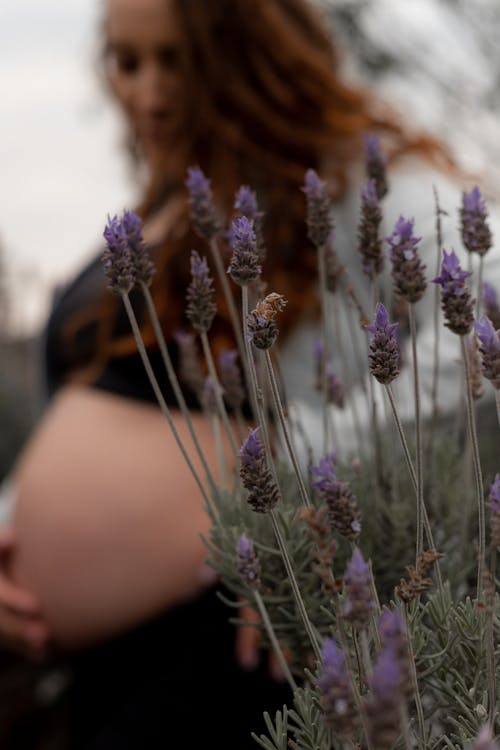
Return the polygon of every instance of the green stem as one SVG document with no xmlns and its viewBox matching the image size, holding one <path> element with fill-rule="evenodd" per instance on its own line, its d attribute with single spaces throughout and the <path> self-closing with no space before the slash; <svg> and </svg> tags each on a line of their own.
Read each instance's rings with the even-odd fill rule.
<svg viewBox="0 0 500 750">
<path fill-rule="evenodd" d="M 245 344 L 245 360 L 248 366 L 249 380 L 250 387 L 249 390 L 250 396 L 253 406 L 254 415 L 260 429 L 268 463 L 270 468 L 274 467 L 266 418 L 263 393 L 258 383 L 253 354 L 249 338 L 248 323 L 247 319 L 248 311 L 248 287 L 242 286 L 242 309 L 243 331 L 243 337 Z"/>
<path fill-rule="evenodd" d="M 208 339 L 207 333 L 203 330 L 200 334 L 204 355 L 206 359 L 210 375 L 212 379 L 214 388 L 214 394 L 219 412 L 227 434 L 235 459 L 238 458 L 239 452 L 231 425 L 228 416 L 227 411 L 222 396 L 222 390 L 215 367 Z"/>
<path fill-rule="evenodd" d="M 241 324 L 235 303 L 234 298 L 222 260 L 217 240 L 215 237 L 210 240 L 209 245 L 216 270 L 217 276 L 225 298 L 232 326 L 235 336 L 246 383 L 247 391 L 249 390 L 250 376 L 245 355 L 246 348 L 241 331 Z M 254 403 L 251 408 L 254 408 Z M 257 413 L 254 413 L 255 418 Z"/>
<path fill-rule="evenodd" d="M 406 633 L 411 674 L 414 692 L 414 697 L 417 714 L 421 744 L 422 747 L 426 748 L 426 737 L 424 713 L 421 697 L 419 691 L 416 666 L 409 624 L 408 607 L 403 605 L 404 618 L 406 627 Z"/>
<path fill-rule="evenodd" d="M 253 592 L 258 609 L 271 644 L 277 657 L 284 675 L 293 691 L 297 690 L 297 685 L 291 673 L 288 665 L 278 641 L 264 602 L 258 590 L 254 590 Z"/>
<path fill-rule="evenodd" d="M 481 255 L 479 259 L 478 278 L 477 296 L 476 311 L 476 319 L 480 320 L 479 319 L 481 315 L 482 301 L 482 283 L 484 263 L 484 257 Z"/>
<path fill-rule="evenodd" d="M 217 414 L 211 414 L 210 417 L 211 425 L 213 433 L 219 467 L 219 479 L 223 487 L 227 487 L 227 474 L 225 457 L 223 448 L 219 417 Z"/>
<path fill-rule="evenodd" d="M 406 463 L 415 492 L 417 492 L 417 483 L 415 469 L 414 469 L 399 415 L 397 409 L 393 393 L 390 384 L 386 384 L 385 389 L 391 406 L 394 419 L 396 424 Z M 425 507 L 424 505 L 422 509 L 423 522 L 428 539 L 429 546 L 433 549 L 436 549 L 430 524 Z M 442 588 L 442 583 L 439 568 L 437 568 L 439 587 Z"/>
<path fill-rule="evenodd" d="M 145 283 L 141 281 L 141 289 L 145 299 L 150 317 L 168 377 L 179 407 L 184 417 L 194 445 L 203 467 L 208 482 L 213 493 L 217 491 L 216 486 L 198 439 L 190 416 L 189 411 L 170 357 L 168 350 L 149 289 Z"/>
<path fill-rule="evenodd" d="M 433 444 L 438 412 L 438 401 L 437 397 L 438 393 L 439 373 L 439 346 L 440 328 L 439 321 L 440 299 L 440 292 L 439 285 L 436 284 L 434 289 L 433 310 L 434 343 L 433 350 L 433 369 L 432 374 L 431 397 L 432 408 L 431 415 L 430 438 L 429 442 L 430 450 L 430 455 L 433 456 Z M 442 230 L 441 217 L 443 213 L 439 203 L 439 199 L 436 187 L 433 187 L 436 215 L 436 241 L 437 249 L 435 275 L 436 277 L 440 274 L 442 251 Z"/>
<path fill-rule="evenodd" d="M 466 341 L 466 336 L 461 334 L 460 338 L 466 385 L 466 407 L 469 432 L 472 446 L 473 462 L 476 487 L 476 494 L 478 509 L 478 522 L 479 526 L 478 533 L 478 557 L 477 598 L 480 598 L 482 590 L 482 567 L 485 556 L 485 526 L 484 493 L 477 435 L 473 403 L 472 391 L 470 373 Z"/>
<path fill-rule="evenodd" d="M 496 685 L 495 653 L 494 632 L 494 613 L 496 581 L 496 562 L 497 548 L 494 541 L 491 546 L 490 571 L 492 594 L 492 601 L 487 613 L 487 641 L 486 645 L 487 655 L 487 669 L 489 692 L 489 721 L 493 734 L 495 734 Z"/>
<path fill-rule="evenodd" d="M 294 471 L 296 476 L 300 494 L 305 507 L 310 507 L 311 503 L 305 486 L 296 454 L 294 449 L 285 415 L 282 406 L 277 383 L 269 351 L 265 350 L 265 359 L 272 395 L 285 440 L 285 442 Z"/>
<path fill-rule="evenodd" d="M 316 658 L 320 665 L 322 656 L 318 639 L 308 615 L 293 569 L 291 562 L 275 511 L 271 509 L 270 514 L 275 534 L 292 590 L 297 607 L 306 631 L 309 637 Z"/>
<path fill-rule="evenodd" d="M 329 406 L 328 401 L 327 374 L 327 366 L 329 349 L 328 342 L 327 322 L 328 316 L 328 301 L 326 283 L 326 265 L 325 260 L 326 246 L 324 245 L 318 248 L 318 259 L 319 281 L 321 308 L 321 322 L 323 345 L 323 357 L 321 363 L 321 387 L 323 402 L 323 452 L 326 453 L 328 449 L 329 428 L 328 415 Z"/>
<path fill-rule="evenodd" d="M 144 345 L 138 324 L 129 297 L 127 293 L 122 293 L 121 297 L 126 310 L 140 356 L 161 410 L 167 420 L 178 446 L 204 498 L 208 508 L 210 508 L 214 515 L 214 509 L 211 501 L 187 453 L 176 428 L 169 409 L 165 401 L 152 367 Z"/>
<path fill-rule="evenodd" d="M 417 337 L 415 308 L 414 304 L 409 304 L 409 317 L 412 347 L 412 358 L 414 382 L 415 435 L 416 445 L 416 468 L 417 500 L 417 514 L 420 518 L 417 522 L 417 529 L 421 531 L 419 536 L 417 532 L 417 555 L 423 548 L 423 527 L 422 518 L 424 510 L 423 476 L 422 465 L 421 424 L 420 394 L 418 370 L 417 351 Z"/>
</svg>

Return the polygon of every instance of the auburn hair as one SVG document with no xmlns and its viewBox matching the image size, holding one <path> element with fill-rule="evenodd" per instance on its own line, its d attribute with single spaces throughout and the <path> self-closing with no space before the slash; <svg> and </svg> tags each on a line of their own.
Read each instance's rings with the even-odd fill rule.
<svg viewBox="0 0 500 750">
<path fill-rule="evenodd" d="M 228 221 L 232 217 L 235 192 L 244 183 L 256 191 L 260 209 L 265 212 L 264 233 L 267 255 L 262 274 L 268 289 L 284 295 L 289 303 L 279 322 L 282 337 L 302 316 L 317 309 L 317 260 L 315 250 L 306 236 L 304 195 L 301 188 L 306 170 L 313 167 L 327 181 L 334 200 L 341 200 L 359 173 L 364 151 L 364 134 L 377 132 L 390 159 L 410 151 L 451 164 L 444 148 L 429 136 L 410 136 L 394 114 L 368 91 L 342 82 L 339 55 L 332 39 L 332 32 L 319 10 L 306 0 L 168 0 L 178 19 L 184 46 L 178 57 L 184 92 L 173 123 L 169 123 L 169 141 L 161 162 L 153 171 L 138 212 L 147 221 L 167 200 L 178 206 L 174 231 L 155 250 L 156 273 L 151 291 L 167 340 L 187 323 L 184 313 L 191 248 L 205 254 L 202 240 L 194 235 L 190 225 L 185 182 L 188 166 L 198 165 L 211 180 L 216 206 Z M 95 364 L 104 364 L 109 357 L 121 356 L 136 349 L 132 335 L 118 337 L 111 335 L 120 300 L 108 294 L 93 313 L 99 320 L 99 343 Z M 227 308 L 219 294 L 219 310 L 211 335 L 216 350 L 233 344 Z M 147 345 L 154 346 L 154 334 L 147 320 L 142 321 L 142 332 Z M 72 331 L 83 322 L 81 316 L 73 320 Z"/>
</svg>

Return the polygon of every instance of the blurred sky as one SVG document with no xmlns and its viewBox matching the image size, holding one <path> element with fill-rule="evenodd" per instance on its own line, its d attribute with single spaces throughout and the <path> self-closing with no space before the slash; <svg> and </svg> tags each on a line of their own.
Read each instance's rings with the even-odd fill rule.
<svg viewBox="0 0 500 750">
<path fill-rule="evenodd" d="M 121 151 L 117 118 L 100 89 L 95 67 L 96 43 L 100 2 L 95 0 L 18 0 L 14 3 L 2 3 L 0 10 L 0 88 L 1 114 L 0 161 L 0 237 L 10 274 L 10 283 L 23 298 L 22 308 L 16 305 L 14 323 L 20 328 L 31 327 L 44 313 L 47 302 L 47 290 L 54 282 L 65 279 L 97 248 L 107 213 L 120 210 L 131 202 L 133 193 Z"/>
<path fill-rule="evenodd" d="M 0 94 L 1 110 L 0 165 L 0 239 L 7 262 L 10 288 L 15 291 L 14 326 L 19 330 L 33 329 L 44 317 L 48 303 L 48 290 L 55 282 L 64 281 L 98 248 L 106 215 L 134 204 L 133 193 L 121 147 L 118 119 L 99 87 L 95 64 L 98 21 L 102 0 L 17 0 L 10 3 L 0 1 Z M 448 93 L 463 103 L 488 80 L 488 56 L 469 31 L 470 23 L 457 24 L 451 10 L 453 5 L 442 0 L 335 0 L 334 8 L 359 6 L 358 23 L 369 42 L 404 59 L 401 77 L 390 72 L 379 87 L 413 108 L 415 117 L 434 126 L 440 117 L 442 134 L 451 130 L 440 87 L 427 91 L 425 81 L 444 77 Z M 497 112 L 483 115 L 475 108 L 466 125 L 475 137 L 462 149 L 474 157 L 474 148 L 480 152 L 482 140 L 476 137 L 481 118 L 492 116 L 494 131 L 486 121 L 484 132 L 494 132 L 492 143 L 499 144 Z M 467 0 L 484 8 L 491 0 Z"/>
</svg>

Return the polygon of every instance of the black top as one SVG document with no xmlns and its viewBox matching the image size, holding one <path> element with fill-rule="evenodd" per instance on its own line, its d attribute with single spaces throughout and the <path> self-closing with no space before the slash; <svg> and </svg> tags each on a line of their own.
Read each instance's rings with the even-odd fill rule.
<svg viewBox="0 0 500 750">
<path fill-rule="evenodd" d="M 272 715 L 290 699 L 288 688 L 273 682 L 269 676 L 266 658 L 255 671 L 245 672 L 234 662 L 235 629 L 228 621 L 232 611 L 210 590 L 202 596 L 93 649 L 83 651 L 70 658 L 71 682 L 65 698 L 71 722 L 70 750 L 155 750 L 159 748 L 184 748 L 215 747 L 219 750 L 253 748 L 258 747 L 250 737 L 250 731 L 265 732 L 261 713 L 267 709 Z M 71 371 L 91 361 L 96 343 L 96 327 L 93 323 L 83 330 L 73 345 L 61 347 L 61 332 L 64 325 L 76 312 L 98 303 L 106 288 L 100 260 L 96 257 L 58 297 L 50 317 L 45 338 L 45 367 L 47 391 L 50 396 L 64 383 Z M 110 360 L 92 387 L 145 401 L 155 401 L 154 396 L 138 354 Z M 175 403 L 157 352 L 152 352 L 151 357 L 168 405 Z M 115 332 L 121 334 L 131 330 L 125 312 L 119 314 Z M 169 348 L 175 366 L 178 348 L 172 344 Z M 140 309 L 141 302 L 138 295 L 133 295 L 133 304 Z"/>
<path fill-rule="evenodd" d="M 72 372 L 88 365 L 93 359 L 96 347 L 98 325 L 95 321 L 79 327 L 77 335 L 70 340 L 63 335 L 65 325 L 80 311 L 91 310 L 101 304 L 104 296 L 113 294 L 106 287 L 106 282 L 99 254 L 90 262 L 66 288 L 57 292 L 46 330 L 44 342 L 44 366 L 46 391 L 49 398 L 61 386 Z M 131 398 L 157 403 L 155 396 L 138 353 L 135 351 L 129 355 L 109 359 L 95 381 L 91 383 L 93 387 Z M 156 348 L 147 352 L 167 404 L 176 405 L 175 398 L 162 364 L 160 351 Z M 131 326 L 124 308 L 120 301 L 113 332 L 115 336 L 131 335 Z M 141 292 L 133 290 L 130 294 L 132 305 L 139 322 L 146 314 L 145 304 Z M 175 369 L 178 359 L 178 347 L 174 340 L 167 345 Z M 197 408 L 197 399 L 188 389 L 184 389 L 186 402 L 192 408 Z"/>
</svg>

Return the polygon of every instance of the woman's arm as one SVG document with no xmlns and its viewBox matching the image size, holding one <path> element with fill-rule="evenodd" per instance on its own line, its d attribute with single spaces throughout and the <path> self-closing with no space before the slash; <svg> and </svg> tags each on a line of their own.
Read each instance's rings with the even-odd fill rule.
<svg viewBox="0 0 500 750">
<path fill-rule="evenodd" d="M 31 589 L 41 601 L 45 615 L 57 642 L 66 647 L 76 647 L 109 636 L 197 593 L 201 586 L 199 571 L 206 554 L 200 533 L 207 534 L 210 526 L 201 494 L 174 440 L 166 420 L 156 407 L 87 388 L 68 387 L 55 399 L 19 463 L 16 480 L 19 492 L 14 519 L 18 544 L 12 568 L 13 580 Z M 216 465 L 214 444 L 208 423 L 202 415 L 194 415 L 195 428 L 210 465 Z M 191 442 L 182 418 L 175 412 L 176 425 L 191 455 Z"/>
</svg>

